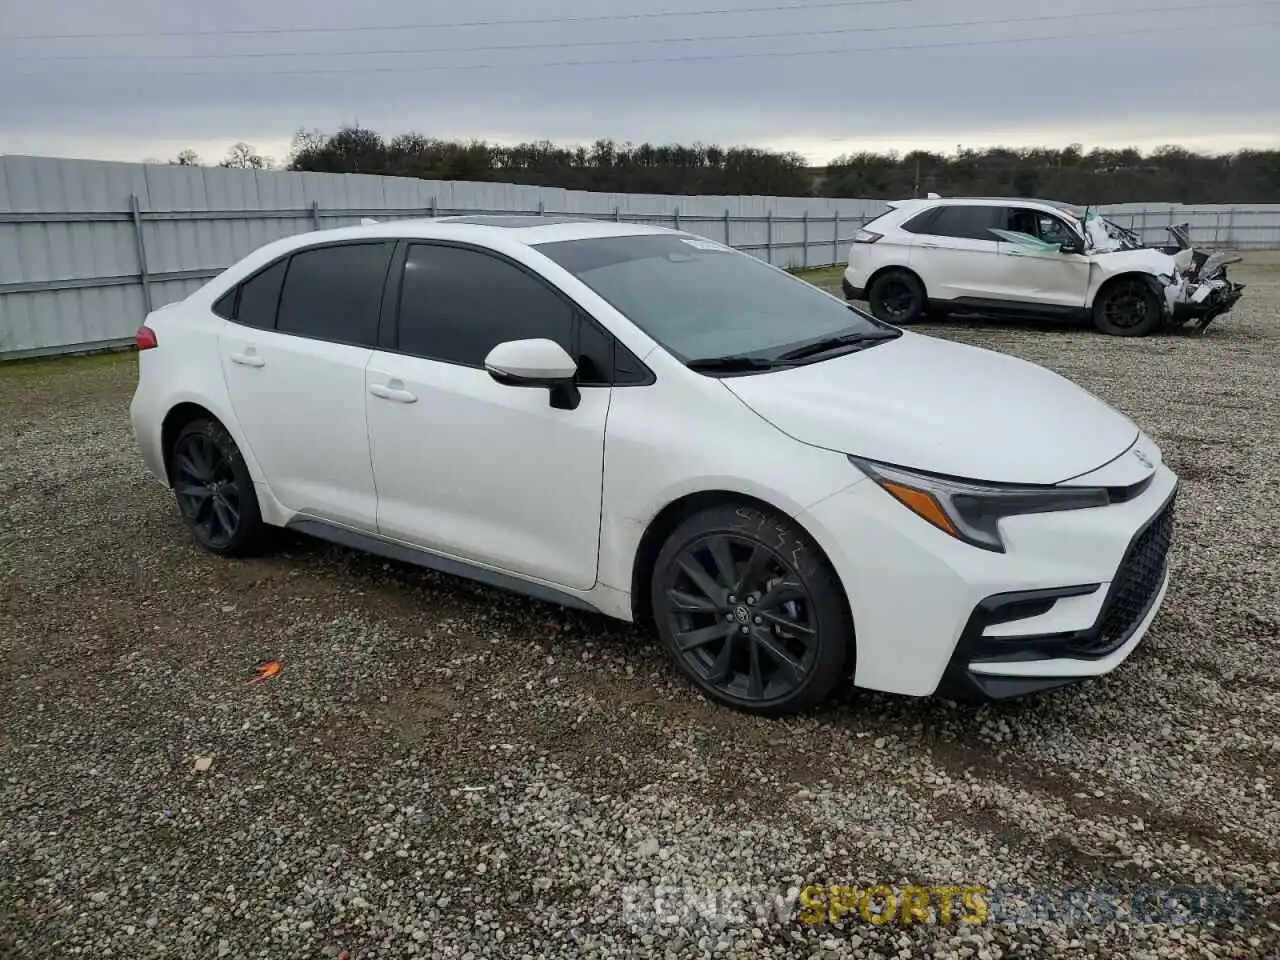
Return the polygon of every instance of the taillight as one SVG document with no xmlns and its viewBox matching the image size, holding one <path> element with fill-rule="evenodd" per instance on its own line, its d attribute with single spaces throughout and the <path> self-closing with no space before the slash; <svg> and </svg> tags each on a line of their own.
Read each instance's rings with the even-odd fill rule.
<svg viewBox="0 0 1280 960">
<path fill-rule="evenodd" d="M 135 342 L 136 346 L 139 351 L 155 348 L 159 345 L 155 332 L 144 324 L 137 332 L 135 336 Z"/>
<path fill-rule="evenodd" d="M 869 244 L 877 242 L 883 235 L 869 230 L 861 229 L 855 234 L 854 243 L 862 243 Z"/>
</svg>

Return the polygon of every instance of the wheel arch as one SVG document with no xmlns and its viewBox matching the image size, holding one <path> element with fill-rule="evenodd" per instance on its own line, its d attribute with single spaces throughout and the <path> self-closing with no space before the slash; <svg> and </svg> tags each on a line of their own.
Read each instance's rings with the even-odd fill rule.
<svg viewBox="0 0 1280 960">
<path fill-rule="evenodd" d="M 167 410 L 161 424 L 161 450 L 165 475 L 163 479 L 167 485 L 172 485 L 172 445 L 181 429 L 194 420 L 205 418 L 217 421 L 232 437 L 256 486 L 262 479 L 260 467 L 232 419 L 222 414 L 217 408 L 200 398 L 180 397 Z"/>
<path fill-rule="evenodd" d="M 171 407 L 164 417 L 161 428 L 161 447 L 165 472 L 164 481 L 171 487 L 173 483 L 172 463 L 174 442 L 183 428 L 192 422 L 201 419 L 210 419 L 222 423 L 221 419 L 211 411 L 196 402 L 182 401 Z"/>
<path fill-rule="evenodd" d="M 687 493 L 669 502 L 657 512 L 649 522 L 640 538 L 632 562 L 631 595 L 632 619 L 638 625 L 646 627 L 652 626 L 651 587 L 655 563 L 663 545 L 671 534 L 685 519 L 703 509 L 724 504 L 740 504 L 784 515 L 808 536 L 823 559 L 836 575 L 842 601 L 852 623 L 851 604 L 842 580 L 819 538 L 791 513 L 760 497 L 727 489 L 709 489 Z"/>
<path fill-rule="evenodd" d="M 1114 286 L 1121 282 L 1138 280 L 1146 284 L 1157 297 L 1161 305 L 1162 310 L 1167 316 L 1169 312 L 1166 298 L 1164 294 L 1165 286 L 1158 276 L 1148 271 L 1132 269 L 1108 275 L 1099 281 L 1089 305 L 1091 311 L 1095 308 L 1101 297 Z"/>
<path fill-rule="evenodd" d="M 928 301 L 928 287 L 919 272 L 904 264 L 889 264 L 877 268 L 867 279 L 865 288 L 869 296 L 872 287 L 879 278 L 889 272 L 901 272 L 909 274 L 919 283 L 924 294 L 924 299 Z"/>
</svg>

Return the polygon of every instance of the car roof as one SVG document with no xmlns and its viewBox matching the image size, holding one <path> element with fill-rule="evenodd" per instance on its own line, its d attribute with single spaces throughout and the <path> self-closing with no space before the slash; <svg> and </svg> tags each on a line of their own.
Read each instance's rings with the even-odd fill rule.
<svg viewBox="0 0 1280 960">
<path fill-rule="evenodd" d="M 514 253 L 513 246 L 535 247 L 542 244 L 598 238 L 655 235 L 694 237 L 698 235 L 656 225 L 564 215 L 509 215 L 494 214 L 413 218 L 379 221 L 373 218 L 363 218 L 360 225 L 331 228 L 290 235 L 259 247 L 211 282 L 211 288 L 225 288 L 279 257 L 312 247 L 352 242 L 384 240 L 433 240 L 472 244 L 494 250 Z"/>
<path fill-rule="evenodd" d="M 916 198 L 903 201 L 896 201 L 895 205 L 898 209 L 918 207 L 924 205 L 937 205 L 951 203 L 982 205 L 1019 205 L 1048 207 L 1080 217 L 1083 209 L 1082 205 L 1042 198 L 1022 197 L 954 196 L 950 197 Z"/>
<path fill-rule="evenodd" d="M 366 220 L 358 226 L 336 228 L 296 235 L 292 239 L 299 246 L 335 241 L 361 239 L 450 239 L 458 241 L 470 240 L 485 245 L 516 243 L 533 246 L 545 243 L 593 238 L 661 234 L 690 235 L 686 232 L 656 225 L 564 215 L 481 215 L 477 214 L 426 218 L 409 218 L 385 221 Z"/>
</svg>

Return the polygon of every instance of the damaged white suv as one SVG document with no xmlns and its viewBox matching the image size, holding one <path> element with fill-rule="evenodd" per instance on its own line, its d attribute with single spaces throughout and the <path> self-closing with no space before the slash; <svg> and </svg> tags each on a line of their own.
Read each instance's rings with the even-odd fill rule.
<svg viewBox="0 0 1280 960">
<path fill-rule="evenodd" d="M 894 324 L 954 313 L 1015 314 L 1090 321 L 1103 333 L 1126 336 L 1147 335 L 1166 325 L 1180 326 L 1194 320 L 1201 331 L 1238 302 L 1244 286 L 1227 280 L 1226 265 L 1242 258 L 1224 253 L 1207 254 L 1192 249 L 1186 226 L 1169 228 L 1172 243 L 1164 247 L 1145 246 L 1137 235 L 1092 212 L 1052 201 L 1008 198 L 930 198 L 891 202 L 889 211 L 866 224 L 854 238 L 842 284 L 846 299 L 867 300 L 876 318 Z"/>
</svg>

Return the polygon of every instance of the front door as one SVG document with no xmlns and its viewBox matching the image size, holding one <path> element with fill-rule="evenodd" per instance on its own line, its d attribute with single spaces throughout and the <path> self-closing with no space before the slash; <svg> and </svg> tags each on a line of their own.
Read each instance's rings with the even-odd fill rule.
<svg viewBox="0 0 1280 960">
<path fill-rule="evenodd" d="M 1087 299 L 1091 259 L 1084 254 L 1061 252 L 1061 245 L 1071 240 L 1083 241 L 1063 220 L 1047 212 L 1026 208 L 1012 208 L 1009 212 L 1009 226 L 998 243 L 1000 271 L 998 283 L 999 296 L 1006 300 L 1067 309 L 1083 309 Z"/>
<path fill-rule="evenodd" d="M 553 408 L 548 389 L 499 385 L 483 368 L 484 356 L 500 341 L 541 337 L 552 339 L 572 352 L 578 311 L 545 282 L 514 263 L 482 250 L 454 245 L 411 243 L 406 250 L 393 349 L 375 351 L 365 373 L 365 400 L 378 501 L 377 520 L 380 534 L 461 559 L 564 587 L 585 590 L 595 585 L 598 559 L 605 427 L 610 398 L 610 386 L 582 386 L 580 405 L 571 410 Z"/>
</svg>

